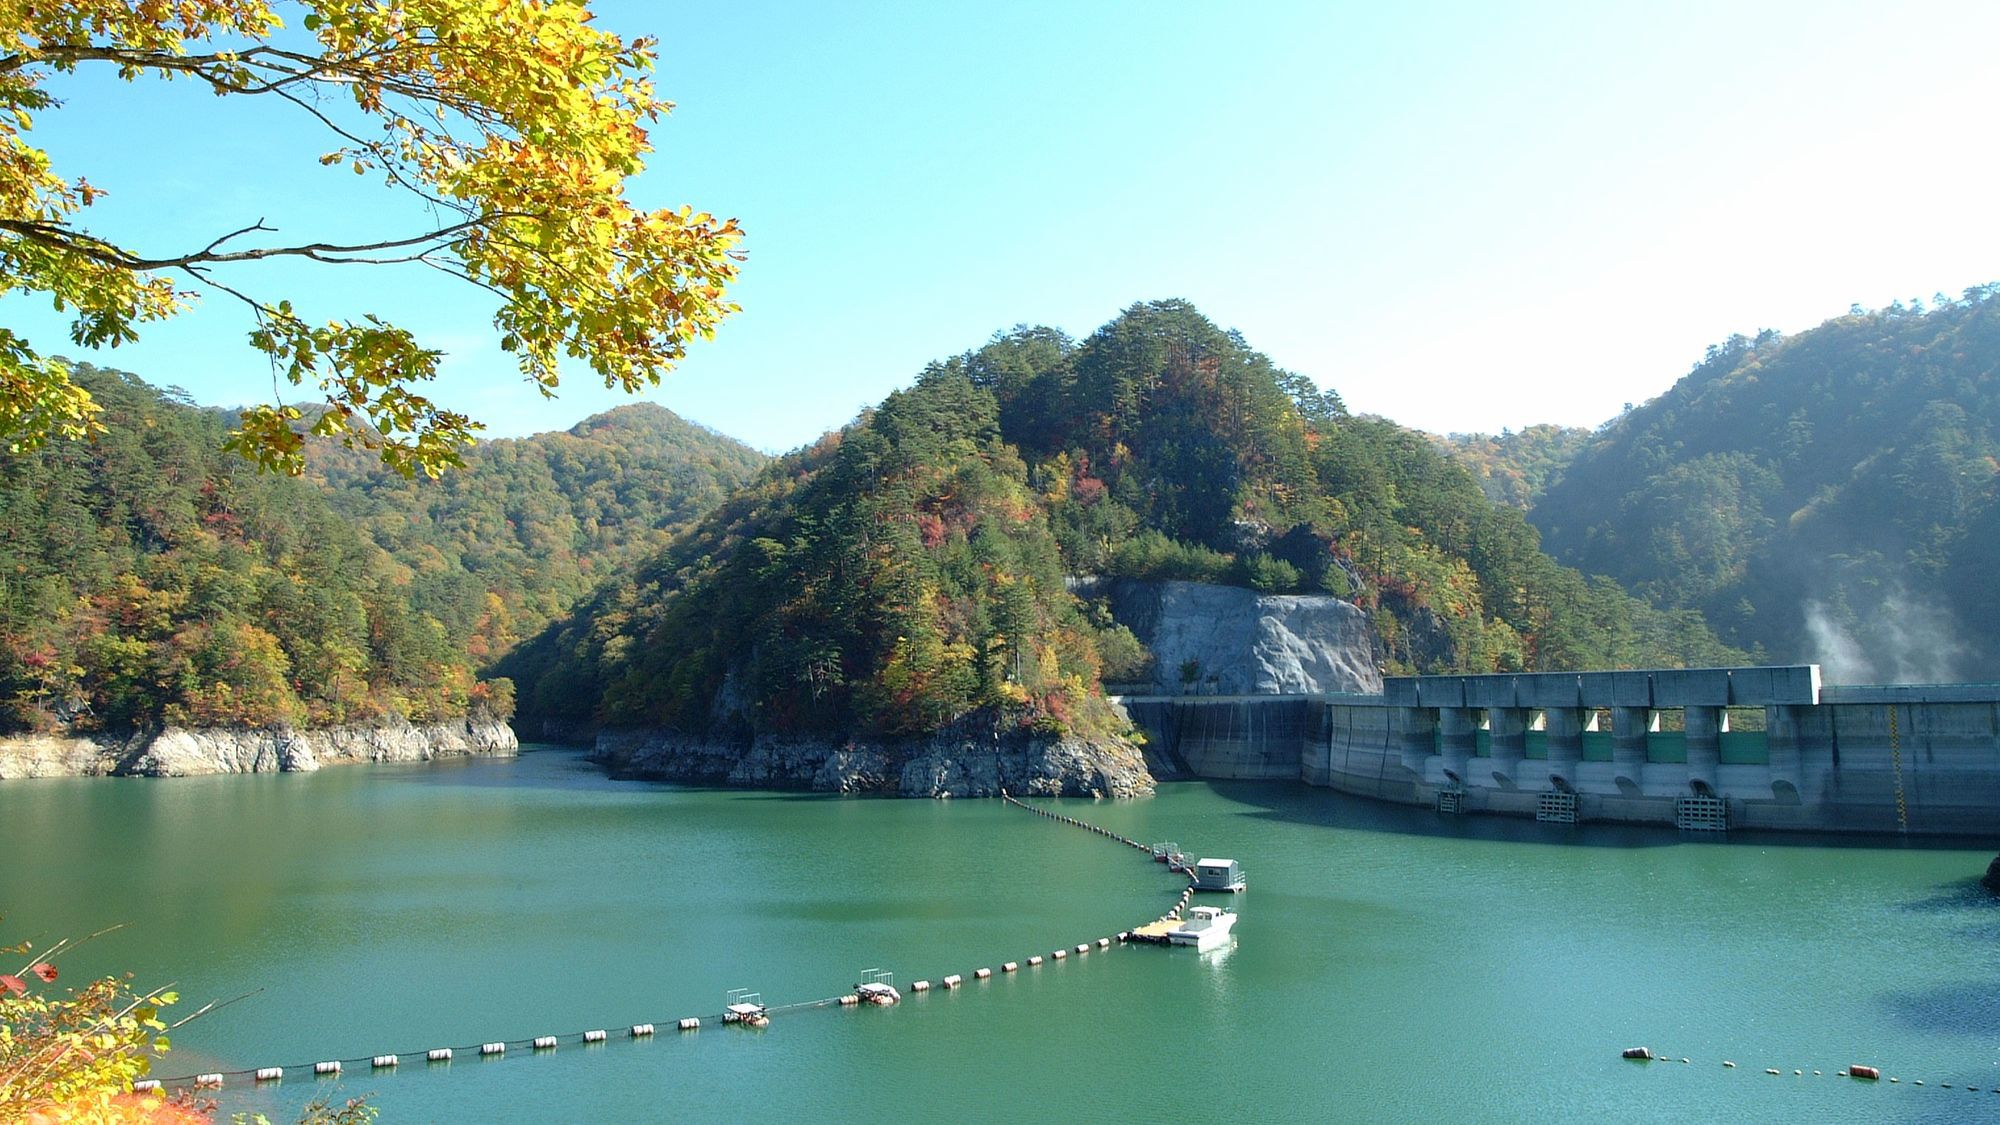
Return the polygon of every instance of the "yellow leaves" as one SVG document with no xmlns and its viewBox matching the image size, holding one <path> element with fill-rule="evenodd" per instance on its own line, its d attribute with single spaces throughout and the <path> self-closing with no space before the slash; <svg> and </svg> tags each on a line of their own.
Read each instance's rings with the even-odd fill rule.
<svg viewBox="0 0 2000 1125">
<path fill-rule="evenodd" d="M 317 58 L 291 60 L 228 43 L 209 55 L 189 54 L 189 44 L 213 39 L 263 41 L 281 22 L 263 0 L 71 0 L 0 12 L 0 49 L 25 61 L 0 79 L 0 217 L 34 220 L 68 239 L 0 236 L 0 291 L 35 290 L 76 311 L 74 341 L 97 348 L 136 339 L 136 325 L 178 312 L 187 297 L 133 254 L 68 230 L 67 218 L 102 194 L 82 178 L 69 185 L 51 171 L 46 154 L 20 141 L 32 111 L 55 104 L 39 85 L 88 61 L 72 52 L 78 42 L 117 55 L 121 76 L 193 74 L 226 97 L 281 80 L 290 91 L 327 95 L 342 87 L 360 111 L 378 119 L 384 137 L 321 154 L 321 165 L 382 172 L 388 186 L 434 200 L 459 213 L 429 236 L 383 249 L 368 242 L 342 255 L 347 261 L 394 260 L 416 254 L 502 297 L 494 323 L 528 379 L 547 392 L 558 386 L 562 358 L 583 359 L 605 384 L 632 391 L 654 383 L 738 307 L 723 296 L 742 259 L 738 224 L 690 207 L 643 213 L 624 199 L 624 187 L 652 149 L 645 124 L 671 109 L 645 77 L 657 57 L 651 39 L 625 40 L 593 26 L 587 8 L 568 0 L 381 0 L 302 0 L 304 30 L 319 47 Z M 284 302 L 248 298 L 260 319 L 250 343 L 269 354 L 291 382 L 326 390 L 339 437 L 377 450 L 402 472 L 434 474 L 452 463 L 478 426 L 407 389 L 435 374 L 435 357 L 391 325 L 342 321 L 327 329 L 307 329 Z M 41 357 L 17 341 L 0 359 L 0 439 L 28 441 L 90 432 L 89 406 L 38 373 Z M 297 416 L 262 406 L 246 413 L 231 443 L 263 468 L 298 470 Z M 198 255 L 178 261 L 199 281 Z"/>
<path fill-rule="evenodd" d="M 0 440 L 11 454 L 32 450 L 50 438 L 83 439 L 103 431 L 98 417 L 102 410 L 86 390 L 70 381 L 67 370 L 56 360 L 41 359 L 7 345 L 17 340 L 12 333 L 0 328 Z"/>
<path fill-rule="evenodd" d="M 23 996 L 0 991 L 0 1120 L 57 1121 L 157 1120 L 126 1113 L 157 1108 L 159 1101 L 135 1099 L 127 1092 L 133 1079 L 149 1071 L 148 1052 L 164 1049 L 156 1008 L 178 998 L 168 995 L 132 995 L 121 980 L 107 977 L 58 994 L 52 990 L 29 991 Z M 66 943 L 58 943 L 52 952 L 59 952 Z"/>
</svg>

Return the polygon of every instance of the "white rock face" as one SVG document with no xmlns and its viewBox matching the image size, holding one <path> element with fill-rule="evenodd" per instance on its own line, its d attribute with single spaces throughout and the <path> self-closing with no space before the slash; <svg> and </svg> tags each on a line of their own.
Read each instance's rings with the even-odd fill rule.
<svg viewBox="0 0 2000 1125">
<path fill-rule="evenodd" d="M 1181 667 L 1190 660 L 1199 665 L 1194 689 L 1204 694 L 1280 694 L 1381 691 L 1380 642 L 1362 609 L 1331 596 L 1265 595 L 1241 588 L 1174 581 L 1158 583 L 1118 583 L 1112 596 L 1114 610 L 1154 653 L 1153 682 L 1158 691 L 1172 695 L 1188 690 L 1181 680 Z"/>
<path fill-rule="evenodd" d="M 394 720 L 377 724 L 312 730 L 227 728 L 201 729 L 171 728 L 149 737 L 107 738 L 63 738 L 37 735 L 0 738 L 0 779 L 89 775 L 189 776 L 207 774 L 315 770 L 325 765 L 386 761 L 416 761 L 455 756 L 513 754 L 519 750 L 515 734 L 505 723 L 467 720 L 416 725 Z"/>
</svg>

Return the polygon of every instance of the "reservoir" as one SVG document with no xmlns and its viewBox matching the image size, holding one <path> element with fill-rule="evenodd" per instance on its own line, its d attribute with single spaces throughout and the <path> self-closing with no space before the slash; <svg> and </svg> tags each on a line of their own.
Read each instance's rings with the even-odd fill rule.
<svg viewBox="0 0 2000 1125">
<path fill-rule="evenodd" d="M 1130 848 L 990 800 L 925 801 L 686 789 L 607 779 L 574 751 L 535 747 L 521 757 L 165 780 L 49 780 L 0 784 L 0 941 L 48 940 L 130 922 L 63 961 L 65 978 L 129 969 L 142 986 L 175 985 L 183 1015 L 205 1002 L 255 993 L 178 1030 L 164 1076 L 403 1052 L 398 1070 L 258 1087 L 232 1077 L 220 1106 L 289 1120 L 312 1094 L 371 1095 L 385 1122 L 715 1119 L 1026 1120 L 2000 1121 L 2000 903 L 1976 885 L 1993 847 L 1921 847 L 1890 839 L 1733 835 L 1727 844 L 1647 828 L 1563 827 L 1496 818 L 1451 818 L 1285 782 L 1181 782 L 1138 802 L 1036 801 L 1142 841 L 1166 840 L 1242 863 L 1250 889 L 1220 902 L 1241 911 L 1233 950 L 1118 948 L 1028 968 L 1026 958 L 1126 930 L 1170 906 L 1183 883 Z M 672 1021 L 720 1011 L 726 988 L 756 988 L 771 1005 L 833 997 L 876 966 L 907 982 L 963 973 L 964 988 L 909 995 L 896 1007 L 785 1012 L 763 1031 L 713 1026 L 683 1035 Z M 563 1034 L 555 1051 L 425 1065 L 424 1048 Z M 1882 1066 L 1877 1085 L 1834 1077 L 1850 1062 Z M 1675 1061 L 1626 1063 L 1619 1050 L 1640 1044 Z M 570 1035 L 611 1028 L 610 1042 L 584 1047 Z M 661 1026 L 650 1041 L 621 1034 L 640 1021 Z"/>
</svg>

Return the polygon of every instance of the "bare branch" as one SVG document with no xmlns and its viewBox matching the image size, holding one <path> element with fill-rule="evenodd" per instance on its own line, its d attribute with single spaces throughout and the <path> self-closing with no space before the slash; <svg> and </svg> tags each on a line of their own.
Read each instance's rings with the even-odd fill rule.
<svg viewBox="0 0 2000 1125">
<path fill-rule="evenodd" d="M 264 220 L 261 216 L 256 223 L 225 234 L 208 244 L 201 253 L 206 254 L 212 252 L 225 243 L 239 236 L 256 231 L 275 231 L 275 229 L 266 225 Z"/>
<path fill-rule="evenodd" d="M 173 257 L 145 258 L 80 231 L 58 225 L 22 220 L 0 219 L 0 229 L 42 245 L 79 254 L 112 266 L 139 271 L 182 269 L 192 266 L 263 260 L 276 257 L 301 257 L 329 264 L 407 261 L 413 256 L 378 256 L 380 252 L 428 245 L 435 249 L 470 231 L 491 226 L 506 219 L 535 217 L 527 212 L 496 212 L 404 238 L 352 244 L 318 243 L 217 252 L 218 244 L 258 227 L 230 233 L 203 250 Z"/>
</svg>

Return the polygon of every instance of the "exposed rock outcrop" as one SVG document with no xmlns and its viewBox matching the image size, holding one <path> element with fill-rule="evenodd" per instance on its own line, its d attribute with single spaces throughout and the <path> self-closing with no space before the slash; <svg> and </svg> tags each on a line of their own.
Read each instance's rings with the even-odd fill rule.
<svg viewBox="0 0 2000 1125">
<path fill-rule="evenodd" d="M 315 770 L 327 765 L 388 761 L 416 761 L 475 755 L 510 755 L 519 750 L 513 729 L 499 721 L 467 719 L 419 725 L 397 720 L 367 725 L 303 730 L 288 728 L 170 728 L 150 734 L 76 737 L 29 735 L 0 738 L 0 779 L 64 776 L 184 776 L 208 774 Z"/>
<path fill-rule="evenodd" d="M 1996 857 L 1989 865 L 1985 875 L 1981 881 L 1986 888 L 1996 894 L 2000 894 L 2000 855 Z"/>
<path fill-rule="evenodd" d="M 711 710 L 715 729 L 742 733 L 697 737 L 659 729 L 600 732 L 593 756 L 615 774 L 687 783 L 913 796 L 996 796 L 1002 788 L 1021 795 L 1133 797 L 1152 793 L 1155 778 L 1139 745 L 1122 740 L 1055 736 L 1015 730 L 996 734 L 990 718 L 972 718 L 925 737 L 888 740 L 750 733 L 739 692 L 726 681 Z M 1351 604 L 1329 596 L 1262 595 L 1246 589 L 1182 582 L 1080 580 L 1077 594 L 1108 599 L 1115 617 L 1134 631 L 1155 655 L 1153 692 L 1166 694 L 1282 694 L 1381 691 L 1381 645 L 1364 612 Z M 1180 680 L 1183 665 L 1197 671 L 1192 686 Z M 1187 772 L 1160 757 L 1158 766 Z"/>
<path fill-rule="evenodd" d="M 967 721 L 923 738 L 870 740 L 764 734 L 744 741 L 707 740 L 654 729 L 600 733 L 593 756 L 615 774 L 678 782 L 922 797 L 996 797 L 1002 788 L 1021 795 L 1131 797 L 1150 795 L 1155 787 L 1138 747 L 1128 742 L 1012 731 L 996 735 L 990 722 Z"/>
<path fill-rule="evenodd" d="M 1114 617 L 1133 631 L 1153 654 L 1152 689 L 1161 694 L 1280 694 L 1381 691 L 1382 645 L 1365 613 L 1353 604 L 1325 595 L 1264 595 L 1248 589 L 1179 581 L 1083 580 L 1076 585 L 1080 596 L 1107 598 Z"/>
</svg>

